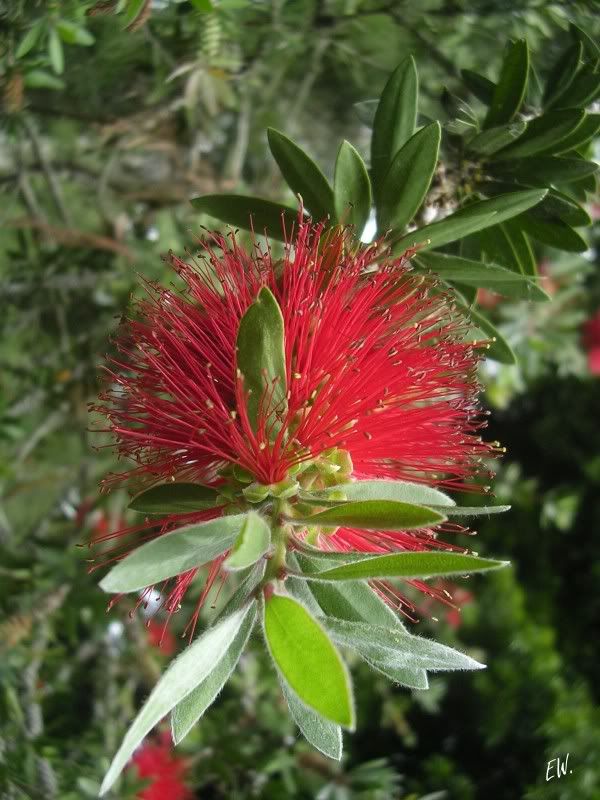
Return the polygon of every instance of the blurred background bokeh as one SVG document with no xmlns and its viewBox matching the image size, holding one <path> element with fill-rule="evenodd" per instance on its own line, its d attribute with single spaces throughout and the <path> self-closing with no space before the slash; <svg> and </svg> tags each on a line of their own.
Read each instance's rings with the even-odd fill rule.
<svg viewBox="0 0 600 800">
<path fill-rule="evenodd" d="M 294 138 L 331 174 L 339 140 L 369 146 L 368 108 L 399 59 L 412 52 L 419 67 L 422 113 L 440 118 L 442 90 L 461 93 L 460 68 L 494 75 L 509 38 L 526 37 L 539 65 L 552 64 L 572 20 L 592 36 L 600 34 L 596 3 L 468 0 L 185 0 L 124 1 L 0 0 L 0 372 L 0 796 L 3 800 L 92 798 L 135 709 L 182 643 L 185 607 L 162 638 L 161 614 L 151 622 L 124 601 L 107 614 L 107 599 L 88 570 L 90 535 L 119 528 L 128 517 L 126 492 L 99 493 L 99 480 L 116 465 L 103 436 L 91 432 L 87 406 L 100 389 L 98 370 L 110 345 L 110 336 L 142 276 L 171 281 L 160 255 L 192 249 L 201 225 L 217 224 L 192 209 L 188 198 L 208 192 L 238 191 L 291 201 L 267 147 L 265 128 L 271 124 Z M 160 734 L 148 742 L 111 798 L 332 798 L 462 800 L 597 800 L 600 796 L 599 654 L 593 620 L 600 620 L 600 429 L 600 294 L 598 234 L 592 227 L 586 253 L 564 253 L 536 246 L 536 260 L 553 303 L 527 304 L 484 295 L 480 298 L 518 355 L 517 366 L 488 361 L 482 368 L 486 405 L 492 410 L 488 434 L 508 448 L 493 487 L 498 501 L 513 504 L 509 514 L 480 521 L 476 551 L 510 559 L 514 567 L 453 587 L 461 611 L 422 600 L 417 631 L 469 651 L 489 665 L 484 672 L 435 676 L 427 693 L 396 688 L 355 663 L 359 732 L 347 738 L 342 765 L 331 763 L 300 739 L 284 708 L 273 671 L 259 647 L 251 648 L 211 712 L 175 752 Z M 548 761 L 569 754 L 569 774 L 547 782 Z"/>
</svg>

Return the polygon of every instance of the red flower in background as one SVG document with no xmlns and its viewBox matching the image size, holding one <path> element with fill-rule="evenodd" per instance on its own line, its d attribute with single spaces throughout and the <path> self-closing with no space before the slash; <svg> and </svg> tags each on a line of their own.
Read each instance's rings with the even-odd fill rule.
<svg viewBox="0 0 600 800">
<path fill-rule="evenodd" d="M 390 478 L 465 489 L 465 482 L 481 470 L 481 460 L 495 450 L 478 435 L 483 425 L 477 403 L 478 343 L 464 341 L 470 324 L 432 280 L 409 270 L 408 256 L 377 263 L 378 245 L 349 250 L 346 236 L 339 232 L 322 239 L 323 227 L 305 223 L 286 246 L 283 263 L 273 260 L 270 250 L 247 253 L 234 240 L 215 234 L 201 244 L 201 256 L 193 266 L 171 255 L 171 264 L 187 286 L 183 292 L 148 283 L 147 298 L 136 303 L 136 317 L 124 324 L 110 374 L 114 385 L 98 409 L 107 415 L 121 455 L 132 459 L 137 466 L 109 482 L 134 478 L 146 485 L 168 480 L 193 481 L 218 487 L 224 481 L 223 470 L 234 465 L 250 472 L 261 484 L 272 484 L 333 451 L 344 451 L 355 478 Z M 260 405 L 257 431 L 252 428 L 246 409 L 247 392 L 236 364 L 236 339 L 241 318 L 265 285 L 274 293 L 283 314 L 288 393 L 285 411 L 272 406 L 276 386 L 267 386 Z M 321 537 L 323 547 L 378 552 L 451 547 L 430 530 L 399 532 L 338 529 L 334 536 Z M 221 515 L 223 506 L 200 513 L 170 515 L 161 521 L 158 535 L 181 525 Z M 175 609 L 198 570 L 179 576 L 166 602 L 167 611 Z M 194 618 L 219 573 L 222 556 L 212 563 Z M 444 600 L 444 596 L 418 580 L 413 585 Z M 126 532 L 147 530 L 157 522 L 145 523 Z M 448 532 L 464 530 L 448 523 L 443 527 Z"/>
<path fill-rule="evenodd" d="M 587 352 L 588 367 L 590 372 L 595 375 L 600 375 L 600 308 L 594 316 L 587 320 L 583 327 L 583 345 Z"/>
<path fill-rule="evenodd" d="M 164 732 L 154 741 L 145 741 L 132 758 L 132 765 L 136 770 L 139 777 L 143 779 L 151 779 L 150 783 L 135 796 L 141 800 L 191 800 L 193 795 L 184 782 L 185 775 L 187 768 L 185 760 L 173 754 L 171 738 L 169 732 Z"/>
</svg>

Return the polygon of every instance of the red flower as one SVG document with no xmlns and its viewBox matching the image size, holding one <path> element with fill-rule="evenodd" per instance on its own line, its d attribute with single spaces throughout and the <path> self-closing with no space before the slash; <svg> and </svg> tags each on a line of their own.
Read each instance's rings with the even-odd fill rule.
<svg viewBox="0 0 600 800">
<path fill-rule="evenodd" d="M 477 403 L 476 369 L 480 344 L 465 341 L 469 323 L 455 308 L 450 294 L 441 292 L 432 279 L 413 273 L 407 266 L 409 255 L 377 264 L 379 245 L 350 249 L 346 235 L 337 231 L 322 240 L 323 227 L 302 223 L 279 263 L 268 250 L 242 251 L 232 234 L 229 241 L 216 233 L 202 243 L 200 261 L 191 265 L 171 255 L 170 262 L 187 287 L 183 293 L 148 283 L 148 298 L 137 302 L 137 317 L 125 323 L 111 377 L 116 387 L 105 395 L 102 410 L 108 417 L 121 455 L 133 459 L 137 467 L 111 480 L 134 478 L 150 484 L 171 479 L 188 480 L 219 486 L 232 464 L 249 472 L 261 484 L 273 484 L 286 478 L 290 472 L 339 454 L 355 478 L 390 478 L 460 488 L 481 469 L 481 459 L 493 451 L 478 435 L 483 425 Z M 235 342 L 241 318 L 265 285 L 275 294 L 284 318 L 288 398 L 284 413 L 270 407 L 274 386 L 266 387 L 255 432 L 246 413 L 246 388 L 237 368 Z M 450 548 L 431 531 L 379 532 L 339 529 L 333 536 L 324 537 L 324 546 L 382 552 L 401 549 Z M 198 514 L 172 515 L 164 520 L 160 533 L 186 523 L 220 515 L 222 507 Z M 168 610 L 176 607 L 195 574 L 195 570 L 179 577 L 167 603 Z M 222 558 L 212 563 L 201 602 L 217 577 Z M 415 582 L 418 587 L 435 594 L 426 584 Z M 459 526 L 445 525 L 448 531 L 462 530 Z"/>
<path fill-rule="evenodd" d="M 600 309 L 595 314 L 595 315 L 585 322 L 583 328 L 583 345 L 587 352 L 588 366 L 590 373 L 594 375 L 600 375 Z"/>
<path fill-rule="evenodd" d="M 164 731 L 156 741 L 145 741 L 132 758 L 132 763 L 141 779 L 152 779 L 149 785 L 136 795 L 141 800 L 189 800 L 193 796 L 183 780 L 187 769 L 185 759 L 179 758 L 173 755 L 170 734 Z"/>
<path fill-rule="evenodd" d="M 159 622 L 151 618 L 147 623 L 148 635 L 148 640 L 151 645 L 159 649 L 166 655 L 173 655 L 177 648 L 175 638 L 165 623 Z"/>
</svg>

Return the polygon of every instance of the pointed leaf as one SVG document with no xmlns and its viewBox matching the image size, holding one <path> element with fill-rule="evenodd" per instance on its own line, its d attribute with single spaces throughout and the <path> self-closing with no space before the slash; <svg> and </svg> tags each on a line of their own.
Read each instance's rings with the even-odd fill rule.
<svg viewBox="0 0 600 800">
<path fill-rule="evenodd" d="M 311 575 L 311 580 L 325 580 L 338 581 L 394 577 L 411 578 L 425 578 L 434 576 L 461 575 L 505 567 L 508 562 L 479 558 L 474 556 L 447 552 L 425 552 L 405 552 L 389 554 L 339 566 Z"/>
<path fill-rule="evenodd" d="M 258 513 L 251 511 L 247 514 L 242 527 L 229 555 L 223 564 L 224 568 L 230 570 L 239 570 L 247 568 L 258 561 L 268 552 L 271 541 L 271 530 L 265 519 Z"/>
<path fill-rule="evenodd" d="M 279 677 L 282 692 L 287 702 L 291 716 L 304 736 L 311 745 L 328 757 L 337 761 L 341 760 L 343 747 L 342 734 L 340 726 L 324 718 L 301 701 L 280 673 Z"/>
<path fill-rule="evenodd" d="M 354 728 L 354 710 L 350 679 L 341 657 L 321 626 L 300 603 L 290 597 L 274 594 L 265 601 L 264 622 L 265 636 L 271 654 L 278 669 L 301 701 L 327 719 L 349 729 Z"/>
<path fill-rule="evenodd" d="M 213 623 L 217 620 L 230 614 L 238 610 L 243 606 L 255 595 L 256 591 L 264 576 L 266 569 L 266 561 L 262 560 L 251 567 L 245 576 L 240 576 L 240 581 L 234 592 L 221 608 L 216 613 L 213 619 Z"/>
<path fill-rule="evenodd" d="M 560 151 L 561 145 L 571 137 L 582 124 L 586 115 L 584 109 L 567 109 L 565 110 L 551 111 L 530 121 L 524 133 L 513 143 L 501 150 L 496 156 L 500 159 L 522 158 L 535 155 L 552 154 Z"/>
<path fill-rule="evenodd" d="M 161 719 L 186 697 L 211 673 L 214 667 L 226 652 L 251 609 L 249 606 L 224 619 L 199 637 L 174 660 L 153 690 L 130 728 L 113 760 L 101 786 L 100 795 L 104 795 L 111 787 L 143 739 Z"/>
<path fill-rule="evenodd" d="M 414 264 L 423 269 L 429 269 L 438 274 L 444 280 L 488 289 L 510 297 L 542 301 L 546 301 L 551 298 L 533 281 L 525 276 L 497 265 L 473 261 L 456 256 L 433 252 L 426 252 L 419 256 L 415 256 L 412 260 Z"/>
<path fill-rule="evenodd" d="M 441 126 L 437 121 L 422 129 L 409 139 L 394 157 L 382 184 L 377 213 L 379 230 L 384 231 L 388 229 L 400 231 L 411 221 L 421 205 L 428 192 L 437 164 L 441 134 Z"/>
<path fill-rule="evenodd" d="M 411 55 L 401 63 L 392 74 L 385 86 L 378 105 L 374 120 L 371 147 L 371 166 L 375 196 L 378 198 L 388 168 L 396 153 L 414 133 L 417 115 L 418 97 L 418 75 L 414 59 Z"/>
<path fill-rule="evenodd" d="M 545 197 L 547 190 L 533 189 L 532 190 L 520 191 L 472 203 L 460 210 L 440 221 L 411 232 L 393 243 L 393 253 L 403 252 L 416 244 L 421 244 L 420 252 L 439 247 L 457 240 L 477 231 L 502 222 L 524 212 L 539 202 Z"/>
<path fill-rule="evenodd" d="M 18 46 L 15 53 L 15 57 L 17 60 L 22 58 L 33 49 L 39 38 L 43 28 L 43 22 L 35 22 L 29 29 Z"/>
<path fill-rule="evenodd" d="M 470 316 L 474 324 L 488 337 L 492 340 L 486 352 L 487 357 L 494 359 L 505 364 L 516 364 L 516 358 L 511 346 L 503 335 L 489 319 L 488 317 L 471 307 L 466 307 L 467 312 Z"/>
<path fill-rule="evenodd" d="M 276 240 L 283 241 L 285 237 L 284 228 L 289 232 L 298 222 L 299 215 L 298 211 L 290 207 L 261 198 L 248 196 L 228 194 L 217 194 L 213 195 L 204 195 L 191 199 L 191 204 L 195 209 L 229 224 L 247 230 L 252 230 L 259 234 L 265 234 Z"/>
<path fill-rule="evenodd" d="M 204 510 L 215 506 L 218 493 L 215 489 L 200 484 L 171 482 L 154 486 L 139 493 L 130 501 L 129 508 L 136 511 L 147 514 L 157 514 L 164 515 L 176 513 L 185 513 Z"/>
<path fill-rule="evenodd" d="M 370 214 L 371 204 L 371 185 L 367 169 L 360 155 L 350 143 L 344 140 L 339 149 L 336 162 L 334 181 L 334 195 L 335 215 L 338 223 L 354 225 L 356 237 L 360 236 L 364 229 Z"/>
<path fill-rule="evenodd" d="M 514 122 L 506 125 L 494 127 L 481 132 L 468 142 L 467 147 L 469 150 L 483 156 L 490 156 L 511 144 L 526 130 L 526 122 Z"/>
<path fill-rule="evenodd" d="M 181 701 L 173 709 L 171 715 L 171 727 L 173 743 L 176 745 L 180 743 L 202 716 L 206 710 L 214 701 L 233 672 L 247 643 L 256 619 L 257 603 L 255 599 L 248 604 L 248 609 L 243 618 L 238 631 L 220 658 L 214 665 L 208 675 Z"/>
<path fill-rule="evenodd" d="M 159 536 L 155 539 L 140 546 L 115 565 L 99 584 L 105 592 L 115 592 L 124 593 L 137 591 L 206 564 L 229 549 L 233 545 L 240 530 L 246 519 L 246 513 L 213 519 L 207 522 L 190 525 Z"/>
<path fill-rule="evenodd" d="M 523 228 L 530 236 L 547 245 L 562 250 L 569 252 L 585 252 L 588 248 L 587 242 L 572 228 L 561 220 L 557 219 L 553 220 L 545 220 L 526 214 L 521 221 Z"/>
<path fill-rule="evenodd" d="M 244 379 L 244 390 L 248 392 L 247 405 L 249 419 L 254 429 L 258 431 L 259 411 L 265 422 L 265 426 L 272 428 L 275 433 L 272 415 L 282 416 L 287 408 L 287 391 L 284 334 L 284 322 L 281 310 L 274 295 L 266 286 L 260 290 L 257 298 L 246 311 L 240 322 L 236 343 L 237 367 Z M 265 407 L 265 396 L 269 397 L 269 406 Z"/>
<path fill-rule="evenodd" d="M 600 130 L 600 114 L 586 114 L 584 119 L 580 126 L 569 136 L 562 140 L 559 146 L 556 150 L 557 153 L 564 153 L 581 148 L 586 145 L 597 135 Z"/>
<path fill-rule="evenodd" d="M 341 484 L 315 494 L 324 496 L 333 491 L 343 493 L 348 501 L 383 500 L 402 502 L 419 505 L 455 505 L 454 501 L 450 497 L 439 490 L 424 484 L 420 484 L 403 481 L 384 480 L 356 480 L 351 483 Z"/>
<path fill-rule="evenodd" d="M 375 671 L 380 673 L 395 683 L 408 688 L 419 690 L 428 690 L 429 684 L 427 673 L 425 669 L 402 667 L 387 663 L 380 662 L 370 659 L 364 659 Z"/>
<path fill-rule="evenodd" d="M 583 45 L 586 56 L 593 61 L 600 60 L 600 47 L 590 35 L 571 21 L 569 25 L 569 30 L 572 36 L 576 41 L 580 41 Z"/>
<path fill-rule="evenodd" d="M 529 71 L 529 54 L 527 42 L 523 39 L 510 45 L 504 58 L 499 79 L 496 85 L 489 110 L 485 120 L 484 126 L 488 128 L 505 123 L 510 122 L 520 108 L 526 94 Z"/>
<path fill-rule="evenodd" d="M 63 46 L 57 31 L 54 27 L 50 29 L 48 39 L 48 54 L 51 65 L 55 73 L 59 75 L 63 73 L 64 69 L 64 55 Z"/>
<path fill-rule="evenodd" d="M 334 209 L 333 192 L 327 180 L 321 170 L 309 156 L 294 142 L 276 129 L 268 128 L 267 133 L 270 150 L 277 163 L 282 174 L 291 190 L 296 194 L 301 196 L 306 207 L 316 221 L 321 221 L 328 216 L 333 217 Z"/>
<path fill-rule="evenodd" d="M 538 156 L 490 162 L 489 171 L 494 175 L 511 178 L 536 186 L 547 186 L 552 183 L 567 183 L 580 180 L 595 173 L 598 169 L 598 165 L 594 162 L 582 159 L 551 156 Z"/>
<path fill-rule="evenodd" d="M 449 509 L 446 507 L 440 507 L 440 511 L 442 511 L 449 516 L 477 516 L 497 514 L 507 512 L 512 507 L 508 505 L 498 505 L 496 506 L 454 506 Z"/>
<path fill-rule="evenodd" d="M 583 53 L 583 46 L 581 42 L 577 41 L 561 53 L 549 73 L 546 79 L 542 101 L 545 107 L 550 108 L 555 102 L 571 85 L 580 66 Z"/>
<path fill-rule="evenodd" d="M 496 86 L 493 82 L 484 76 L 478 73 L 468 69 L 461 69 L 461 75 L 466 86 L 480 101 L 489 106 L 491 104 Z"/>
<path fill-rule="evenodd" d="M 403 530 L 423 528 L 439 524 L 445 520 L 444 516 L 426 507 L 401 502 L 384 500 L 367 500 L 362 501 L 342 503 L 306 518 L 288 520 L 294 525 L 346 526 L 363 529 L 390 530 Z"/>
</svg>

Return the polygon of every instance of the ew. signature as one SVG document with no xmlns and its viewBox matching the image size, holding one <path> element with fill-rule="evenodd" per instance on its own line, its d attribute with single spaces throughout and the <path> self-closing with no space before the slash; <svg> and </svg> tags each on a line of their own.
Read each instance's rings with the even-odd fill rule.
<svg viewBox="0 0 600 800">
<path fill-rule="evenodd" d="M 568 769 L 568 764 L 570 753 L 567 753 L 565 757 L 561 759 L 560 755 L 552 759 L 547 762 L 546 777 L 546 782 L 557 778 L 559 779 L 566 776 L 568 770 L 569 774 L 572 774 L 572 769 Z"/>
</svg>

